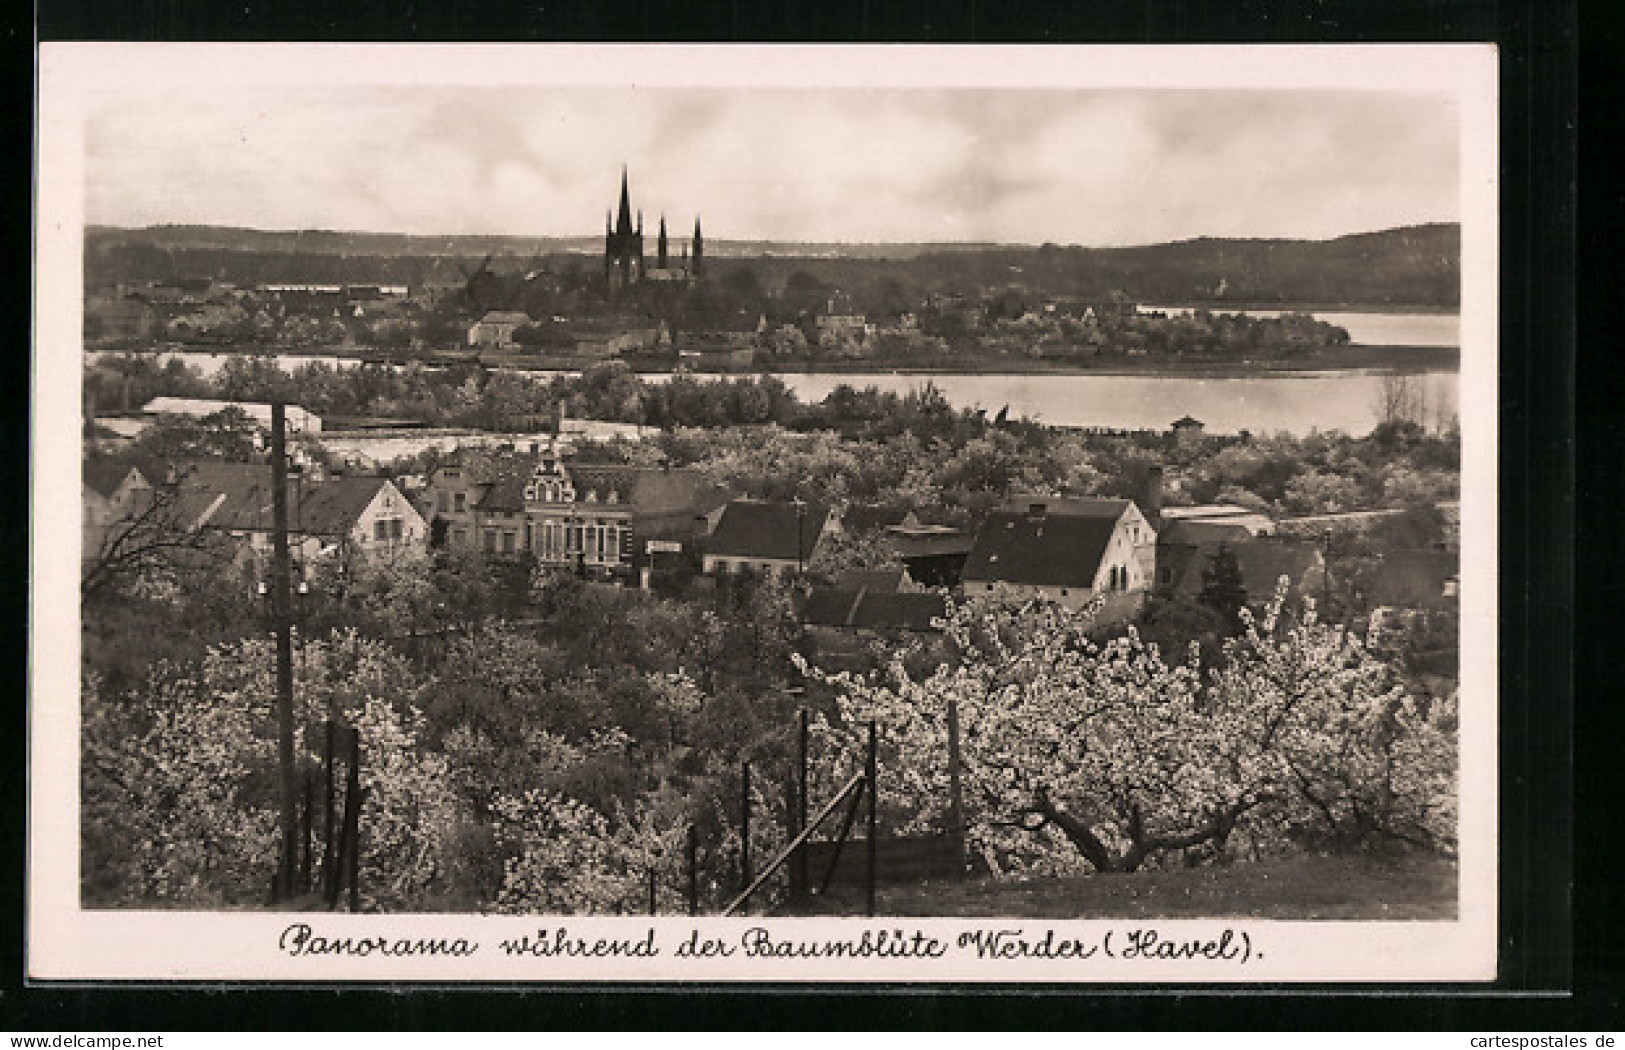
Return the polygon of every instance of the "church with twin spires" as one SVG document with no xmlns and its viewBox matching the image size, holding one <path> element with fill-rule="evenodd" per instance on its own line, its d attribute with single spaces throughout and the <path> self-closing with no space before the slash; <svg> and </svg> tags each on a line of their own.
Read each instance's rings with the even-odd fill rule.
<svg viewBox="0 0 1625 1050">
<path fill-rule="evenodd" d="M 700 280 L 704 275 L 703 241 L 699 217 L 695 218 L 691 246 L 683 246 L 679 259 L 671 259 L 665 217 L 661 217 L 657 236 L 654 266 L 648 266 L 644 251 L 642 212 L 638 210 L 634 224 L 626 170 L 624 166 L 618 209 L 613 218 L 606 212 L 605 278 L 610 292 L 645 283 L 669 283 L 684 285 Z"/>
</svg>

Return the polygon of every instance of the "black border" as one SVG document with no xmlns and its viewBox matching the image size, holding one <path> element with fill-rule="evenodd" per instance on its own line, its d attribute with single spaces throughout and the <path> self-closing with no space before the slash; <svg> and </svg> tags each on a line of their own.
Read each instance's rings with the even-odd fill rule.
<svg viewBox="0 0 1625 1050">
<path fill-rule="evenodd" d="M 1583 925 L 1579 971 L 1572 970 L 1571 887 L 1584 905 L 1617 896 L 1574 885 L 1569 859 L 1575 843 L 1572 801 L 1575 349 L 1574 336 L 1577 7 L 1573 0 L 1229 0 L 1156 0 L 1113 8 L 1054 0 L 871 3 L 867 0 L 786 3 L 497 5 L 417 0 L 245 0 L 230 4 L 168 0 L 41 0 L 33 28 L 36 39 L 455 41 L 527 40 L 660 42 L 1141 43 L 1492 41 L 1501 51 L 1501 660 L 1501 979 L 1492 987 L 1159 990 L 683 986 L 629 989 L 507 987 L 315 989 L 22 986 L 22 806 L 0 809 L 9 858 L 4 879 L 16 933 L 4 944 L 0 1026 L 16 1030 L 202 1030 L 250 1028 L 427 1029 L 967 1028 L 1554 1029 L 1619 1028 L 1620 956 L 1601 925 Z M 19 701 L 5 747 L 14 798 L 24 798 L 26 709 Z M 0 515 L 0 550 L 18 564 L 6 580 L 26 580 L 25 515 Z M 28 76 L 7 81 L 15 113 L 31 109 L 33 52 L 10 65 Z M 28 492 L 20 457 L 0 457 L 5 492 Z M 13 332 L 26 333 L 26 306 L 18 294 L 0 301 Z M 14 583 L 0 592 L 25 624 L 25 590 Z M 26 407 L 4 419 L 26 448 Z M 10 42 L 20 51 L 30 27 L 11 25 Z M 27 696 L 26 677 L 18 675 L 14 697 Z M 25 169 L 17 190 L 31 190 L 32 171 Z M 26 391 L 24 363 L 11 390 Z"/>
</svg>

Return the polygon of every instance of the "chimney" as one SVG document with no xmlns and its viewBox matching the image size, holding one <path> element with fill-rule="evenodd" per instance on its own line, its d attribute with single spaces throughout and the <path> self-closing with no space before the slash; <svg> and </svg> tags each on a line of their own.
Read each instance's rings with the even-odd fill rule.
<svg viewBox="0 0 1625 1050">
<path fill-rule="evenodd" d="M 1143 511 L 1153 527 L 1160 527 L 1163 496 L 1163 467 L 1158 464 L 1152 464 L 1147 471 L 1146 486 Z"/>
</svg>

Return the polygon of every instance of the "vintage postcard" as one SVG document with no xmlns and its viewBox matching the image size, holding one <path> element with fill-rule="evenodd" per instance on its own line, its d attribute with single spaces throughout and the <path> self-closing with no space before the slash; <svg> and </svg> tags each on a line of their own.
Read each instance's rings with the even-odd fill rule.
<svg viewBox="0 0 1625 1050">
<path fill-rule="evenodd" d="M 27 962 L 33 981 L 1025 982 L 1059 984 L 1491 981 L 1496 978 L 1496 54 L 1493 46 L 1113 47 L 752 47 L 43 44 L 39 85 Z"/>
</svg>

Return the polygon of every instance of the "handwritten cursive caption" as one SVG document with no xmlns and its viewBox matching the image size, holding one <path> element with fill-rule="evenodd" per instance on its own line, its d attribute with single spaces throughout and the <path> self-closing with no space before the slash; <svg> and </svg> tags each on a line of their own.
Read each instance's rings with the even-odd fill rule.
<svg viewBox="0 0 1625 1050">
<path fill-rule="evenodd" d="M 297 922 L 283 928 L 276 948 L 292 957 L 400 958 L 407 957 L 466 958 L 480 954 L 521 959 L 650 959 L 666 956 L 678 959 L 818 960 L 863 959 L 937 960 L 951 958 L 996 962 L 1021 960 L 1150 962 L 1196 960 L 1242 965 L 1264 958 L 1247 930 L 1228 927 L 1203 937 L 1172 937 L 1153 927 L 1112 928 L 1088 937 L 1065 936 L 1050 927 L 975 927 L 948 937 L 903 927 L 866 928 L 843 936 L 793 936 L 762 926 L 752 926 L 737 935 L 714 937 L 695 927 L 679 937 L 662 939 L 653 926 L 633 936 L 615 938 L 580 936 L 563 925 L 498 940 L 493 947 L 462 937 L 361 936 L 323 932 L 310 923 Z"/>
</svg>

